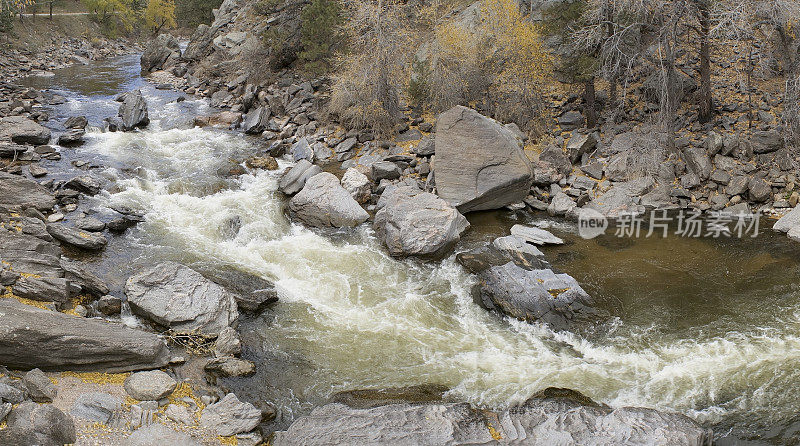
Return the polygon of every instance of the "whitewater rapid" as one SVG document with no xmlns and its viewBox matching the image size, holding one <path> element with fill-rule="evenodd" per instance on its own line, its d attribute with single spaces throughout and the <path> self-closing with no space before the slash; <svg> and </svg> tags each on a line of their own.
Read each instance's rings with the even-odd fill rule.
<svg viewBox="0 0 800 446">
<path fill-rule="evenodd" d="M 282 158 L 279 171 L 254 171 L 235 179 L 220 179 L 217 169 L 253 150 L 253 139 L 219 130 L 165 126 L 156 118 L 146 131 L 131 133 L 91 133 L 81 152 L 101 155 L 121 167 L 105 169 L 102 174 L 116 183 L 115 190 L 101 198 L 112 206 L 124 206 L 144 211 L 146 220 L 132 236 L 153 261 L 169 257 L 235 267 L 275 282 L 280 292 L 280 314 L 261 333 L 266 350 L 299 354 L 308 362 L 311 377 L 281 403 L 290 408 L 305 394 L 331 395 L 334 391 L 370 387 L 393 387 L 427 383 L 443 384 L 451 388 L 450 397 L 496 408 L 523 401 L 546 386 L 570 387 L 612 406 L 633 405 L 681 411 L 704 423 L 716 424 L 726 417 L 758 413 L 774 418 L 777 404 L 787 414 L 800 409 L 794 397 L 779 391 L 788 382 L 797 382 L 800 348 L 798 312 L 783 314 L 771 326 L 723 333 L 688 329 L 683 336 L 664 335 L 657 325 L 629 326 L 617 319 L 598 328 L 598 333 L 555 332 L 545 326 L 501 319 L 474 304 L 470 290 L 476 281 L 450 258 L 434 263 L 393 259 L 386 254 L 368 224 L 346 231 L 314 231 L 290 222 L 284 214 L 285 200 L 277 190 L 278 174 L 291 163 Z M 237 216 L 241 228 L 232 235 L 228 223 Z"/>
</svg>

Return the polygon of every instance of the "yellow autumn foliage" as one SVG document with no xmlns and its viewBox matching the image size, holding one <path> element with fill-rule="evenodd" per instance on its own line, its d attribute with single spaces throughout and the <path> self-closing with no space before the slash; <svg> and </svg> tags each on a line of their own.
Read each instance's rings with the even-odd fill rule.
<svg viewBox="0 0 800 446">
<path fill-rule="evenodd" d="M 148 0 L 147 7 L 145 13 L 145 20 L 147 27 L 157 33 L 163 28 L 174 28 L 176 25 L 175 8 L 175 4 L 174 0 Z"/>
<path fill-rule="evenodd" d="M 517 121 L 521 125 L 526 125 L 536 118 L 541 87 L 553 71 L 553 58 L 544 47 L 542 36 L 538 26 L 526 19 L 515 0 L 483 0 L 479 6 L 477 23 L 449 21 L 438 25 L 435 31 L 435 38 L 427 60 L 426 84 L 428 105 L 435 109 L 443 109 L 458 104 L 465 105 L 476 102 L 484 102 L 498 118 Z"/>
</svg>

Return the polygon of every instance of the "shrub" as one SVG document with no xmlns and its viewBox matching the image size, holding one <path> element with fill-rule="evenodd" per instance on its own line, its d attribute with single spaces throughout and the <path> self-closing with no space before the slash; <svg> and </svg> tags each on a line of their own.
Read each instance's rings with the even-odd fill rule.
<svg viewBox="0 0 800 446">
<path fill-rule="evenodd" d="M 401 5 L 388 1 L 375 3 L 368 0 L 355 0 L 348 5 L 349 20 L 344 29 L 350 40 L 352 51 L 342 58 L 343 69 L 334 76 L 329 111 L 339 117 L 342 122 L 351 128 L 370 129 L 379 134 L 387 135 L 392 132 L 402 116 L 399 102 L 400 92 L 406 87 L 409 40 L 405 21 L 401 13 Z"/>
<path fill-rule="evenodd" d="M 541 86 L 552 72 L 552 56 L 544 49 L 540 29 L 522 15 L 515 0 L 483 0 L 479 20 L 474 29 L 464 24 L 449 22 L 439 25 L 435 32 L 435 40 L 429 55 L 429 62 L 431 67 L 429 104 L 433 109 L 440 110 L 457 104 L 466 105 L 480 101 L 490 107 L 490 111 L 497 119 L 513 121 L 530 130 L 536 126 L 540 110 Z"/>
<path fill-rule="evenodd" d="M 337 0 L 314 0 L 300 13 L 301 25 L 300 29 L 302 49 L 298 55 L 305 69 L 315 75 L 326 73 L 331 68 L 334 49 L 339 40 L 337 31 L 341 21 L 341 8 Z"/>
</svg>

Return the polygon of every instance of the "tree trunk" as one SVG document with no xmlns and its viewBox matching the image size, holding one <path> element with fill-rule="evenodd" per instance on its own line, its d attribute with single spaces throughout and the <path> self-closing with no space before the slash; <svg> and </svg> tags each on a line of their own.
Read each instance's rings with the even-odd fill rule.
<svg viewBox="0 0 800 446">
<path fill-rule="evenodd" d="M 710 14 L 708 0 L 698 0 L 698 6 L 700 13 L 700 94 L 699 114 L 698 118 L 701 123 L 707 123 L 711 121 L 712 117 L 712 92 L 711 79 L 710 56 L 710 41 L 709 37 L 710 29 Z"/>
<path fill-rule="evenodd" d="M 587 128 L 591 129 L 597 126 L 597 112 L 595 106 L 596 98 L 595 81 L 595 77 L 591 75 L 585 82 L 584 92 L 583 97 L 585 105 L 585 111 Z"/>
</svg>

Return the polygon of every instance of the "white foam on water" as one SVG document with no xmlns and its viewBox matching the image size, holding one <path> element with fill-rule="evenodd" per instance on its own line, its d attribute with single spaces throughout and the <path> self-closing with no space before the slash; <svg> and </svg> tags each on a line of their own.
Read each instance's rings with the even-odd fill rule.
<svg viewBox="0 0 800 446">
<path fill-rule="evenodd" d="M 145 132 L 92 134 L 83 149 L 115 159 L 139 173 L 118 172 L 120 192 L 111 196 L 112 203 L 146 210 L 147 222 L 142 226 L 155 241 L 221 264 L 233 265 L 275 281 L 281 291 L 281 307 L 285 309 L 273 326 L 264 329 L 265 342 L 277 350 L 300 352 L 314 364 L 313 391 L 325 393 L 357 387 L 410 385 L 428 382 L 450 385 L 452 395 L 483 405 L 498 407 L 524 400 L 545 386 L 570 387 L 614 406 L 633 405 L 679 410 L 711 424 L 733 413 L 783 411 L 796 412 L 799 404 L 789 395 L 776 393 L 777 383 L 796 382 L 800 353 L 800 338 L 794 335 L 800 323 L 796 314 L 774 328 L 681 338 L 661 337 L 653 327 L 628 327 L 616 320 L 606 337 L 593 341 L 571 332 L 555 332 L 543 325 L 503 320 L 475 305 L 469 292 L 475 280 L 450 258 L 436 264 L 390 258 L 367 225 L 333 238 L 289 222 L 284 215 L 284 204 L 277 190 L 278 172 L 261 171 L 241 177 L 237 186 L 208 193 L 194 193 L 193 186 L 212 182 L 220 162 L 250 144 L 244 137 L 201 129 L 159 129 L 157 122 Z M 239 216 L 241 228 L 234 238 L 227 238 L 221 229 L 232 216 Z M 176 181 L 188 184 L 185 189 L 175 188 Z"/>
</svg>

